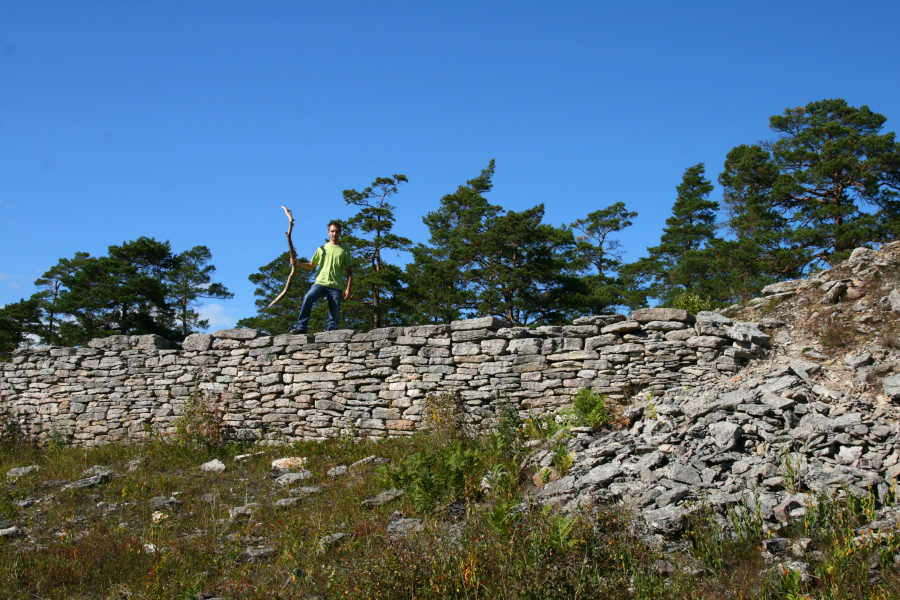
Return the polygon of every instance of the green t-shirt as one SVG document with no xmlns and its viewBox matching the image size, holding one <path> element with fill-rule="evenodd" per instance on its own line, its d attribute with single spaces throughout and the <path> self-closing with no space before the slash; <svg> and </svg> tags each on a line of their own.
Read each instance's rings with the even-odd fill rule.
<svg viewBox="0 0 900 600">
<path fill-rule="evenodd" d="M 325 244 L 317 249 L 310 263 L 320 266 L 314 283 L 333 288 L 344 289 L 346 284 L 344 276 L 344 271 L 352 266 L 352 257 L 346 249 L 339 245 Z"/>
</svg>

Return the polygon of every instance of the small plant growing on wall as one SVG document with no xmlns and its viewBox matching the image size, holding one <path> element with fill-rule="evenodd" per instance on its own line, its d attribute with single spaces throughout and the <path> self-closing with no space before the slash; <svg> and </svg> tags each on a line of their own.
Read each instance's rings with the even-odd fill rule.
<svg viewBox="0 0 900 600">
<path fill-rule="evenodd" d="M 224 390 L 217 398 L 207 390 L 200 390 L 199 383 L 195 383 L 194 389 L 188 398 L 181 406 L 181 411 L 175 422 L 175 431 L 176 437 L 180 442 L 210 450 L 217 448 L 227 442 L 226 428 L 224 422 L 224 408 L 227 403 L 227 395 Z"/>
<path fill-rule="evenodd" d="M 561 415 L 566 426 L 571 427 L 575 426 L 590 427 L 598 429 L 617 425 L 620 419 L 615 406 L 611 403 L 606 395 L 602 395 L 588 388 L 582 388 L 573 399 L 572 408 L 561 411 Z"/>
</svg>

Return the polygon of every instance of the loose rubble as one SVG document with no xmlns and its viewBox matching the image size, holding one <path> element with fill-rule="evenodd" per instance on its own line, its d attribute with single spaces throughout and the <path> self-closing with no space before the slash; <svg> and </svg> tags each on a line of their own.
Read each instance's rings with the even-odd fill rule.
<svg viewBox="0 0 900 600">
<path fill-rule="evenodd" d="M 900 472 L 900 412 L 892 400 L 900 398 L 900 369 L 900 355 L 892 343 L 884 343 L 900 303 L 885 300 L 892 293 L 899 300 L 897 273 L 900 243 L 893 243 L 878 252 L 857 250 L 846 262 L 809 280 L 776 284 L 765 289 L 766 297 L 750 303 L 750 308 L 733 307 L 726 312 L 749 320 L 730 329 L 731 337 L 751 345 L 760 357 L 734 377 L 730 374 L 691 387 L 677 386 L 634 397 L 624 410 L 629 427 L 618 431 L 576 432 L 567 443 L 575 458 L 566 475 L 541 487 L 538 499 L 567 511 L 602 501 L 619 502 L 640 517 L 651 536 L 672 536 L 679 531 L 688 512 L 710 506 L 724 516 L 727 507 L 742 506 L 759 514 L 772 530 L 804 516 L 808 506 L 823 497 L 845 494 L 872 498 L 880 509 L 879 518 L 872 530 L 894 530 L 900 522 L 900 512 L 885 504 Z M 845 339 L 833 344 L 808 333 L 824 321 L 845 332 Z M 697 329 L 709 332 L 731 318 L 703 312 L 697 316 Z M 547 467 L 551 452 L 544 450 L 534 455 L 534 463 Z M 778 311 L 761 310 L 771 304 L 777 300 Z M 795 324 L 799 321 L 810 328 L 803 334 Z M 842 305 L 855 301 L 847 312 Z M 881 332 L 870 324 L 882 323 Z"/>
</svg>

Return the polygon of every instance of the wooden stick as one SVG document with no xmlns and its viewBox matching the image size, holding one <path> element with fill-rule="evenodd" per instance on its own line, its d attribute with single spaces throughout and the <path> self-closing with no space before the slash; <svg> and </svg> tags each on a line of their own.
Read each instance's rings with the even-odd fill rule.
<svg viewBox="0 0 900 600">
<path fill-rule="evenodd" d="M 281 300 L 290 288 L 296 271 L 296 253 L 292 243 L 292 239 L 291 236 L 294 223 L 294 219 L 291 211 L 282 205 L 281 208 L 283 209 L 289 220 L 289 227 L 286 233 L 290 259 L 291 270 L 286 282 L 285 286 L 282 292 L 267 306 L 272 307 Z"/>
</svg>

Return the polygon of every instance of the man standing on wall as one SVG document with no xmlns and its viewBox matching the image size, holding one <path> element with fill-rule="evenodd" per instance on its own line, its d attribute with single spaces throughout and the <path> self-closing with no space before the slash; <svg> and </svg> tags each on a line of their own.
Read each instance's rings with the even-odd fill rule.
<svg viewBox="0 0 900 600">
<path fill-rule="evenodd" d="M 297 326 L 291 333 L 298 334 L 306 334 L 313 304 L 325 295 L 328 301 L 329 313 L 327 327 L 329 331 L 337 329 L 342 296 L 341 291 L 344 287 L 344 277 L 346 273 L 346 288 L 343 292 L 343 299 L 348 299 L 352 292 L 352 258 L 350 252 L 339 244 L 342 230 L 340 223 L 330 222 L 328 226 L 329 242 L 317 249 L 309 263 L 295 263 L 298 267 L 310 271 L 320 267 L 315 281 L 303 299 Z"/>
</svg>

